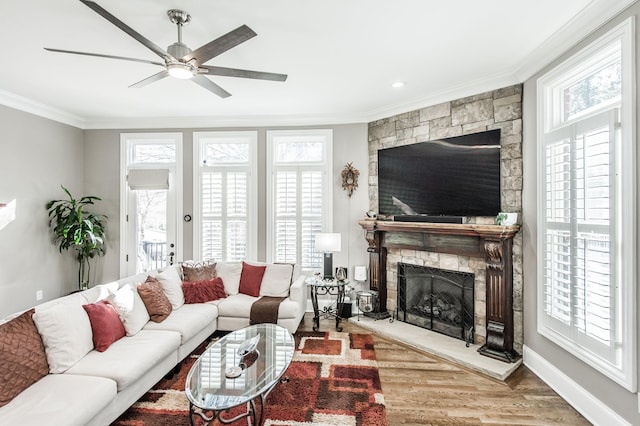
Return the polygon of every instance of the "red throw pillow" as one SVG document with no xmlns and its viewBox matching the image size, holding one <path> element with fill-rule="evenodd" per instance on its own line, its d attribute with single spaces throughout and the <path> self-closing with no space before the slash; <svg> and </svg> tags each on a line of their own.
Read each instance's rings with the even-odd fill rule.
<svg viewBox="0 0 640 426">
<path fill-rule="evenodd" d="M 106 351 L 110 345 L 126 335 L 125 328 L 121 321 L 115 308 L 105 300 L 92 304 L 82 305 L 89 317 L 93 336 L 93 341 L 95 349 L 100 352 Z"/>
<path fill-rule="evenodd" d="M 240 279 L 239 292 L 245 294 L 255 297 L 259 297 L 260 290 L 262 279 L 266 269 L 266 266 L 250 265 L 243 261 L 242 264 L 242 270 Z"/>
<path fill-rule="evenodd" d="M 211 280 L 207 280 L 191 282 L 183 282 L 182 287 L 186 304 L 203 303 L 210 301 L 221 299 L 226 297 L 223 282 L 219 276 Z"/>
</svg>

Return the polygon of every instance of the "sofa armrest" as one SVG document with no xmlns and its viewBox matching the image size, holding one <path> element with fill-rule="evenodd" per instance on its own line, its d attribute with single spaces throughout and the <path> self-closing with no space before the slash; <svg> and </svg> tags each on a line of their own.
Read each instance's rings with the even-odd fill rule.
<svg viewBox="0 0 640 426">
<path fill-rule="evenodd" d="M 290 300 L 294 301 L 304 308 L 306 308 L 307 291 L 306 290 L 305 279 L 308 278 L 304 275 L 299 275 L 290 287 L 289 296 Z"/>
</svg>

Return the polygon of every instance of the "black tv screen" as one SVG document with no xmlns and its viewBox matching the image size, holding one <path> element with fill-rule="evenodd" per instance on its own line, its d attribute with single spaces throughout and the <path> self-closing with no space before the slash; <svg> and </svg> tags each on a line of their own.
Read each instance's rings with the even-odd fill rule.
<svg viewBox="0 0 640 426">
<path fill-rule="evenodd" d="M 378 150 L 378 176 L 379 214 L 384 215 L 413 215 L 417 214 L 451 216 L 496 216 L 501 209 L 500 172 L 500 129 L 479 133 Z"/>
</svg>

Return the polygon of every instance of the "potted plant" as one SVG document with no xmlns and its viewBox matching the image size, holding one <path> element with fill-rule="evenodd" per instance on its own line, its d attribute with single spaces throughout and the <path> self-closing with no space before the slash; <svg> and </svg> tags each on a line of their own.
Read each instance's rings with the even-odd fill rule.
<svg viewBox="0 0 640 426">
<path fill-rule="evenodd" d="M 105 229 L 104 222 L 107 216 L 86 211 L 86 207 L 101 199 L 95 196 L 84 196 L 78 200 L 74 199 L 69 191 L 63 185 L 62 188 L 68 196 L 68 199 L 60 200 L 53 200 L 47 203 L 46 207 L 49 215 L 49 225 L 52 230 L 54 241 L 58 245 L 60 253 L 64 250 L 74 249 L 79 264 L 78 275 L 78 287 L 81 291 L 89 287 L 90 265 L 90 259 L 96 256 L 104 255 L 106 250 L 105 241 Z"/>
</svg>

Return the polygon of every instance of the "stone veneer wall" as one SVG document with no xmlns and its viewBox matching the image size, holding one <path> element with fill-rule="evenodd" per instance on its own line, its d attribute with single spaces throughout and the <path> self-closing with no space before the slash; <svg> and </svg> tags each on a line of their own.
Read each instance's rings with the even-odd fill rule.
<svg viewBox="0 0 640 426">
<path fill-rule="evenodd" d="M 378 195 L 377 150 L 501 128 L 501 197 L 502 211 L 518 213 L 520 221 L 522 209 L 522 85 L 520 84 L 432 106 L 382 119 L 369 123 L 369 189 L 370 209 L 378 211 Z M 387 306 L 394 311 L 397 304 L 397 262 L 475 273 L 476 343 L 484 344 L 486 331 L 485 292 L 485 268 L 484 259 L 437 253 L 390 249 L 387 258 Z M 523 334 L 523 319 L 522 234 L 520 231 L 513 240 L 513 296 L 515 349 L 522 354 Z M 471 223 L 495 224 L 495 217 L 472 217 L 467 220 Z"/>
</svg>

